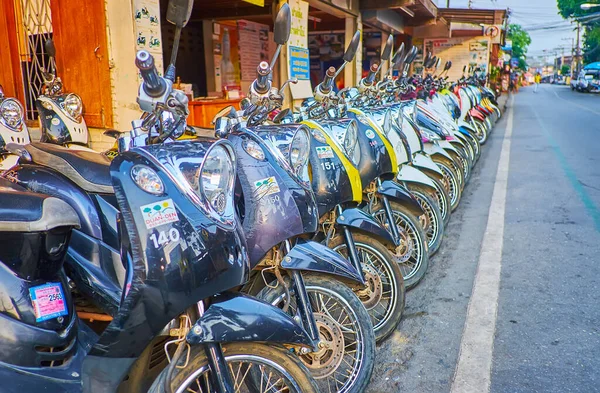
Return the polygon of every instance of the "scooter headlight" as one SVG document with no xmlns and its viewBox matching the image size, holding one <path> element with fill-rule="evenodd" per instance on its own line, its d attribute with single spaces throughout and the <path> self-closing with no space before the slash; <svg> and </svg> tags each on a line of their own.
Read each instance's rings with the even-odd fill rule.
<svg viewBox="0 0 600 393">
<path fill-rule="evenodd" d="M 354 165 L 358 165 L 360 161 L 360 147 L 358 141 L 358 127 L 354 121 L 349 124 L 345 137 L 343 145 L 347 155 L 351 160 Z"/>
<path fill-rule="evenodd" d="M 82 113 L 83 106 L 81 98 L 77 95 L 72 93 L 67 96 L 63 102 L 62 106 L 69 116 L 74 120 L 80 122 Z"/>
<path fill-rule="evenodd" d="M 0 114 L 5 124 L 9 127 L 15 129 L 22 123 L 23 119 L 23 109 L 20 103 L 13 99 L 5 99 L 0 106 Z"/>
<path fill-rule="evenodd" d="M 307 132 L 303 127 L 296 132 L 290 145 L 289 156 L 289 163 L 296 173 L 299 173 L 300 169 L 307 163 L 309 155 L 310 147 L 310 140 Z"/>
<path fill-rule="evenodd" d="M 132 178 L 139 188 L 146 192 L 156 195 L 162 195 L 164 192 L 164 186 L 162 181 L 156 172 L 151 168 L 147 166 L 143 165 L 134 165 L 131 170 L 130 174 Z"/>
<path fill-rule="evenodd" d="M 219 217 L 229 219 L 233 217 L 233 188 L 235 176 L 235 171 L 234 162 L 230 153 L 224 146 L 217 144 L 212 147 L 206 156 L 200 169 L 199 184 L 198 186 L 199 192 L 206 200 L 211 210 L 218 214 Z"/>
<path fill-rule="evenodd" d="M 428 139 L 428 140 L 433 141 L 441 140 L 441 137 L 437 134 L 434 132 L 424 128 L 420 128 L 419 130 L 422 136 L 423 136 Z"/>
</svg>

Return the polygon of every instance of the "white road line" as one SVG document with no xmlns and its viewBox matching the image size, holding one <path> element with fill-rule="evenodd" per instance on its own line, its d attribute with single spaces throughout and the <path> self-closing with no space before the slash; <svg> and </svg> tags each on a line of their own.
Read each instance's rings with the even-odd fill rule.
<svg viewBox="0 0 600 393">
<path fill-rule="evenodd" d="M 450 393 L 482 393 L 489 392 L 490 388 L 493 347 L 497 314 L 502 256 L 504 229 L 505 209 L 511 142 L 511 137 L 513 129 L 513 110 L 514 96 L 511 96 L 508 118 L 499 161 L 486 229 L 484 236 L 477 270 L 462 337 L 458 361 Z"/>
<path fill-rule="evenodd" d="M 557 93 L 556 89 L 553 90 L 555 91 L 553 91 L 556 96 L 556 97 L 573 105 L 590 112 L 595 114 L 600 115 L 600 112 L 594 110 L 585 106 L 572 101 L 561 96 Z"/>
</svg>

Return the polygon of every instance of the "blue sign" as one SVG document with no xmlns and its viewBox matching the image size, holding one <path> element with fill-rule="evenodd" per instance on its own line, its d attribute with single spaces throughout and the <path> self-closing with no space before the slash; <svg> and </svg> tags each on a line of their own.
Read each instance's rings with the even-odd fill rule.
<svg viewBox="0 0 600 393">
<path fill-rule="evenodd" d="M 289 48 L 290 75 L 290 78 L 296 78 L 299 80 L 310 80 L 310 70 L 309 49 L 291 46 Z"/>
</svg>

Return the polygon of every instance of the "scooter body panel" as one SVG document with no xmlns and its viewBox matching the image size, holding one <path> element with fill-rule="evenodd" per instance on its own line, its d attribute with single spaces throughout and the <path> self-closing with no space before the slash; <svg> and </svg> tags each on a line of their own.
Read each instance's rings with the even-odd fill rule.
<svg viewBox="0 0 600 393">
<path fill-rule="evenodd" d="M 412 160 L 412 164 L 414 167 L 432 171 L 443 177 L 443 173 L 441 170 L 429 156 L 424 153 L 420 152 L 415 154 L 414 153 Z"/>
<path fill-rule="evenodd" d="M 78 121 L 67 115 L 60 105 L 66 98 L 69 94 L 63 94 L 56 97 L 40 96 L 36 101 L 36 107 L 39 113 L 40 124 L 42 133 L 41 142 L 46 142 L 63 145 L 70 143 L 79 144 L 84 146 L 89 144 L 89 132 L 87 126 L 83 117 Z"/>
<path fill-rule="evenodd" d="M 435 190 L 436 188 L 434 182 L 425 174 L 418 169 L 412 166 L 406 165 L 402 165 L 398 174 L 396 180 L 400 182 L 411 183 L 422 185 L 431 190 Z"/>
<path fill-rule="evenodd" d="M 418 217 L 425 213 L 417 200 L 411 195 L 409 191 L 397 183 L 391 180 L 387 180 L 382 182 L 380 186 L 377 189 L 378 193 L 387 196 L 390 200 L 398 203 L 403 205 L 407 207 L 411 213 Z"/>
</svg>

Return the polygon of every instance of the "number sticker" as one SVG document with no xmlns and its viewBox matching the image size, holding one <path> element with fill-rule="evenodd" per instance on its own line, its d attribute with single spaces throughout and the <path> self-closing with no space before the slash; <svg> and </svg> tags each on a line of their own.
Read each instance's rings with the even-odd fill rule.
<svg viewBox="0 0 600 393">
<path fill-rule="evenodd" d="M 49 283 L 34 287 L 29 289 L 30 297 L 33 305 L 36 318 L 36 323 L 63 316 L 68 314 L 67 306 L 64 297 L 62 287 L 60 283 Z"/>
<path fill-rule="evenodd" d="M 331 162 L 327 161 L 323 161 L 325 162 L 321 162 L 321 167 L 322 165 L 323 170 L 327 170 L 328 171 L 334 169 L 334 165 Z"/>
<path fill-rule="evenodd" d="M 152 241 L 155 248 L 159 248 L 170 242 L 178 242 L 180 239 L 180 235 L 179 231 L 175 228 L 171 228 L 168 232 L 166 231 L 160 231 L 157 237 L 156 233 L 154 233 L 150 236 L 150 240 Z"/>
</svg>

